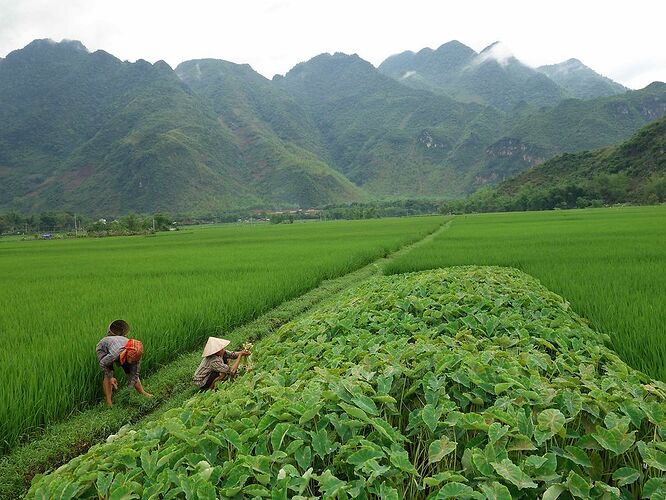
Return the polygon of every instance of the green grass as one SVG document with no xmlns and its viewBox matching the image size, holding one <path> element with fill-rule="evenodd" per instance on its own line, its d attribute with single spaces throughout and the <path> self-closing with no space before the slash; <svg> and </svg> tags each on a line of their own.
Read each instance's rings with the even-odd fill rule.
<svg viewBox="0 0 666 500">
<path fill-rule="evenodd" d="M 153 236 L 54 241 L 0 242 L 0 270 L 4 285 L 0 290 L 0 330 L 4 339 L 0 357 L 0 432 L 5 450 L 27 434 L 33 434 L 44 426 L 100 399 L 100 377 L 94 353 L 95 344 L 104 334 L 109 321 L 121 317 L 132 325 L 132 336 L 145 341 L 146 353 L 142 367 L 145 375 L 201 344 L 209 334 L 220 334 L 255 318 L 267 310 L 314 287 L 326 279 L 343 275 L 430 233 L 444 221 L 440 216 L 419 218 L 289 225 L 222 226 Z"/>
<path fill-rule="evenodd" d="M 538 278 L 545 286 L 566 298 L 577 312 L 590 320 L 594 328 L 610 335 L 613 347 L 627 363 L 656 378 L 666 381 L 666 323 L 663 318 L 666 307 L 666 206 L 497 214 L 487 214 L 456 217 L 447 231 L 441 233 L 429 244 L 420 246 L 386 265 L 385 273 L 398 273 L 439 267 L 470 264 L 512 266 Z"/>
</svg>

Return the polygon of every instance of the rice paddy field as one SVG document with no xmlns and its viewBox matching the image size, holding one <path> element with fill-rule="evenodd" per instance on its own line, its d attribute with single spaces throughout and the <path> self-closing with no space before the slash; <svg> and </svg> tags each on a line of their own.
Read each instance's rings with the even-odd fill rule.
<svg viewBox="0 0 666 500">
<path fill-rule="evenodd" d="M 629 364 L 659 380 L 666 380 L 666 206 L 469 215 L 456 217 L 445 231 L 441 232 L 429 243 L 421 245 L 389 263 L 385 269 L 388 274 L 458 265 L 495 265 L 515 267 L 537 278 L 549 289 L 565 297 L 575 311 L 588 319 L 596 330 L 609 334 L 613 349 Z"/>
<path fill-rule="evenodd" d="M 226 330 L 255 318 L 263 312 L 318 285 L 323 280 L 348 273 L 436 230 L 444 222 L 444 217 L 421 217 L 413 218 L 284 225 L 237 225 L 210 227 L 144 236 L 73 240 L 35 241 L 0 241 L 0 335 L 3 343 L 0 352 L 0 450 L 7 450 L 24 436 L 101 398 L 101 376 L 94 352 L 96 342 L 105 335 L 108 322 L 121 317 L 132 325 L 131 336 L 143 340 L 146 350 L 141 370 L 145 373 L 201 345 L 209 334 L 223 334 Z"/>
</svg>

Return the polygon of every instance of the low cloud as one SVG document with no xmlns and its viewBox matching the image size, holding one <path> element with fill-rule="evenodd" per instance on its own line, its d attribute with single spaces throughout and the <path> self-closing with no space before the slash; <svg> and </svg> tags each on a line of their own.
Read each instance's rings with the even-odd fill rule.
<svg viewBox="0 0 666 500">
<path fill-rule="evenodd" d="M 473 60 L 472 64 L 477 65 L 481 64 L 489 60 L 493 60 L 502 66 L 506 66 L 510 59 L 514 57 L 513 53 L 506 45 L 501 42 L 496 42 L 485 49 Z"/>
</svg>

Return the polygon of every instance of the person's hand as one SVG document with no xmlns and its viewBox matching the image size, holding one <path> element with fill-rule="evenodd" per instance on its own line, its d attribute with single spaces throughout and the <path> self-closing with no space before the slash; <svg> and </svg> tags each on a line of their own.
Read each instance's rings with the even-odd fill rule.
<svg viewBox="0 0 666 500">
<path fill-rule="evenodd" d="M 118 388 L 117 379 L 114 377 L 112 377 L 111 380 L 111 385 L 114 390 L 117 390 Z"/>
<path fill-rule="evenodd" d="M 239 353 L 243 356 L 250 356 L 251 354 L 251 352 L 247 350 L 244 350 Z"/>
</svg>

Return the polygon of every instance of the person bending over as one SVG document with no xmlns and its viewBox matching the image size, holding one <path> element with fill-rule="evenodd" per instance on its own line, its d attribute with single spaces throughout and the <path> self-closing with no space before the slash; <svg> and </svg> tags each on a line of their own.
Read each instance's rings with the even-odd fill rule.
<svg viewBox="0 0 666 500">
<path fill-rule="evenodd" d="M 153 396 L 144 390 L 139 377 L 140 369 L 140 361 L 143 354 L 143 347 L 141 341 L 126 338 L 130 328 L 127 322 L 123 320 L 115 320 L 109 325 L 107 335 L 96 345 L 96 353 L 100 367 L 103 372 L 103 388 L 106 404 L 112 408 L 112 391 L 118 388 L 117 381 L 114 375 L 114 363 L 118 363 L 126 374 L 128 378 L 128 387 L 134 387 L 139 394 L 148 397 Z"/>
<path fill-rule="evenodd" d="M 248 356 L 252 353 L 246 350 L 236 352 L 232 351 L 226 351 L 225 348 L 230 344 L 229 340 L 213 337 L 209 337 L 202 355 L 202 360 L 193 377 L 193 383 L 202 391 L 213 389 L 218 382 L 236 374 L 240 361 L 243 356 Z M 229 365 L 230 359 L 236 359 L 232 366 Z"/>
</svg>

